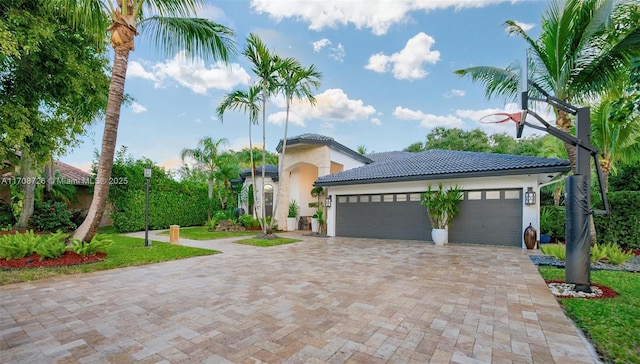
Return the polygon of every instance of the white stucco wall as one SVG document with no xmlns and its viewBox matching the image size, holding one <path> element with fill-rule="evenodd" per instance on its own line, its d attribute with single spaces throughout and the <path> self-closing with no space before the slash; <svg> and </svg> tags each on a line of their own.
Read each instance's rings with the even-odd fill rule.
<svg viewBox="0 0 640 364">
<path fill-rule="evenodd" d="M 517 188 L 522 190 L 522 206 L 523 210 L 522 231 L 531 223 L 538 232 L 540 231 L 539 226 L 539 206 L 538 175 L 519 175 L 515 176 L 487 177 L 449 180 L 445 179 L 441 180 L 386 183 L 342 186 L 333 186 L 328 188 L 328 194 L 332 196 L 333 205 L 327 209 L 327 234 L 330 236 L 335 236 L 335 204 L 337 195 L 358 194 L 391 193 L 414 192 L 422 192 L 426 191 L 428 184 L 436 185 L 440 183 L 446 186 L 457 185 L 466 190 L 499 189 L 513 189 Z M 524 205 L 524 194 L 527 190 L 527 187 L 532 187 L 536 193 L 537 203 L 534 205 Z M 521 246 L 525 248 L 523 241 Z"/>
</svg>

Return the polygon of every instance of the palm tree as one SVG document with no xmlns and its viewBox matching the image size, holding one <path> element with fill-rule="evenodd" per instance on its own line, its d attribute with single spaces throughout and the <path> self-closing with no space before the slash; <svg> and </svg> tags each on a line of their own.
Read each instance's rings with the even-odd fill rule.
<svg viewBox="0 0 640 364">
<path fill-rule="evenodd" d="M 234 34 L 232 30 L 207 19 L 193 18 L 200 6 L 206 3 L 202 0 L 48 0 L 51 5 L 59 9 L 90 36 L 99 37 L 106 31 L 111 33 L 111 44 L 114 50 L 114 59 L 108 97 L 104 131 L 92 202 L 85 220 L 74 233 L 73 237 L 88 241 L 95 235 L 106 206 L 109 189 L 109 178 L 111 174 L 115 149 L 129 55 L 134 48 L 134 39 L 140 32 L 145 33 L 157 48 L 167 55 L 184 50 L 191 56 L 199 56 L 208 60 L 220 60 L 227 62 L 231 54 L 235 53 L 235 44 L 231 38 Z"/>
<path fill-rule="evenodd" d="M 239 167 L 238 162 L 234 154 L 230 152 L 224 152 L 217 159 L 217 168 L 214 175 L 216 181 L 221 184 L 218 189 L 218 197 L 223 210 L 227 211 L 229 197 L 234 193 L 231 184 L 231 180 L 239 176 Z"/>
<path fill-rule="evenodd" d="M 266 100 L 277 91 L 278 81 L 277 79 L 279 70 L 282 66 L 282 60 L 270 51 L 257 35 L 251 33 L 247 39 L 247 43 L 243 51 L 243 55 L 247 57 L 252 64 L 252 70 L 258 77 L 257 83 L 260 90 L 260 98 L 262 102 L 262 125 L 263 137 L 262 150 L 263 148 L 262 169 L 261 208 L 261 221 L 263 234 L 267 234 L 265 203 L 265 188 L 266 152 Z"/>
<path fill-rule="evenodd" d="M 260 89 L 258 85 L 253 85 L 248 91 L 238 90 L 233 91 L 226 95 L 224 97 L 221 103 L 216 110 L 218 118 L 223 122 L 224 112 L 228 109 L 239 111 L 249 114 L 249 153 L 250 161 L 249 168 L 251 168 L 251 173 L 252 183 L 255 191 L 255 173 L 254 150 L 252 142 L 252 125 L 257 124 L 260 110 L 259 102 L 261 101 L 260 94 Z M 257 204 L 255 200 L 256 196 L 253 194 L 254 200 L 253 202 L 254 210 Z M 255 210 L 251 212 L 255 216 Z"/>
<path fill-rule="evenodd" d="M 317 89 L 320 85 L 321 74 L 314 65 L 305 68 L 296 60 L 292 58 L 288 58 L 282 61 L 281 67 L 278 72 L 279 80 L 278 90 L 284 95 L 286 102 L 286 112 L 284 134 L 282 145 L 281 154 L 278 165 L 279 176 L 284 176 L 284 164 L 286 153 L 288 127 L 291 104 L 294 98 L 308 101 L 311 105 L 315 105 L 316 99 L 312 93 L 312 89 Z M 276 201 L 280 201 L 280 196 L 282 189 L 278 187 Z M 278 204 L 276 204 L 273 213 L 275 217 Z"/>
<path fill-rule="evenodd" d="M 518 23 L 509 19 L 505 24 L 510 33 L 521 36 L 529 46 L 531 58 L 527 60 L 529 69 L 527 77 L 557 98 L 569 102 L 585 102 L 595 97 L 613 86 L 620 74 L 628 72 L 630 59 L 640 54 L 640 29 L 637 23 L 639 17 L 628 17 L 629 12 L 637 14 L 639 10 L 634 0 L 569 0 L 565 1 L 553 1 L 542 19 L 542 32 L 537 40 L 530 37 Z M 454 71 L 461 76 L 467 75 L 486 86 L 486 97 L 501 96 L 514 101 L 518 96 L 520 77 L 518 64 L 515 62 L 504 69 L 493 67 L 475 67 Z M 567 112 L 555 110 L 557 128 L 568 132 L 573 124 Z M 566 148 L 571 162 L 575 170 L 575 148 L 567 143 Z M 629 18 L 636 19 L 634 24 L 629 24 Z"/>
<path fill-rule="evenodd" d="M 626 120 L 616 120 L 612 115 L 614 111 L 614 106 L 619 97 L 607 95 L 600 103 L 591 110 L 591 135 L 593 144 L 600 149 L 600 154 L 599 163 L 603 176 L 603 183 L 605 192 L 608 192 L 608 184 L 609 176 L 614 169 L 616 162 L 627 161 L 632 162 L 640 159 L 637 151 L 640 144 L 640 116 L 637 112 L 629 114 Z"/>
<path fill-rule="evenodd" d="M 215 140 L 210 137 L 203 137 L 198 143 L 198 147 L 191 149 L 186 148 L 181 151 L 180 156 L 183 162 L 184 162 L 187 157 L 194 159 L 198 166 L 205 174 L 208 185 L 208 196 L 209 200 L 208 219 L 211 220 L 212 212 L 213 186 L 216 179 L 216 171 L 218 170 L 220 162 L 219 163 L 220 154 L 218 149 L 223 145 L 227 145 L 229 141 L 225 138 Z"/>
</svg>

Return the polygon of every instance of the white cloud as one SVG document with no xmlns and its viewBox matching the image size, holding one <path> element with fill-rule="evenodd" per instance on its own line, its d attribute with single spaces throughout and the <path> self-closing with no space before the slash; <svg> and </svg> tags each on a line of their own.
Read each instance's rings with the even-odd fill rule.
<svg viewBox="0 0 640 364">
<path fill-rule="evenodd" d="M 523 31 L 527 32 L 532 29 L 536 26 L 535 24 L 519 22 L 517 20 L 515 23 L 522 28 Z M 506 27 L 505 30 L 506 33 L 512 35 L 511 33 L 512 27 Z"/>
<path fill-rule="evenodd" d="M 398 106 L 393 112 L 394 116 L 399 119 L 420 121 L 420 127 L 433 128 L 440 126 L 451 128 L 458 127 L 464 127 L 464 122 L 458 117 L 451 115 L 442 116 L 424 113 L 418 110 L 413 110 Z"/>
<path fill-rule="evenodd" d="M 147 111 L 146 107 L 145 107 L 137 102 L 134 101 L 131 106 L 132 111 L 135 113 L 140 113 L 145 112 Z"/>
<path fill-rule="evenodd" d="M 380 119 L 375 117 L 370 119 L 370 122 L 375 125 L 381 125 L 382 123 Z"/>
<path fill-rule="evenodd" d="M 502 109 L 496 108 L 492 108 L 476 110 L 472 110 L 464 109 L 455 111 L 457 116 L 464 119 L 471 120 L 473 128 L 479 128 L 489 134 L 498 133 L 506 133 L 515 137 L 516 124 L 510 120 L 499 123 L 483 123 L 479 121 L 484 117 L 497 113 L 515 113 L 521 111 L 519 104 L 513 103 L 508 103 Z M 536 111 L 543 119 L 553 125 L 555 124 L 553 111 L 537 103 L 533 103 L 531 109 Z M 529 136 L 533 134 L 541 134 L 541 132 L 525 126 L 524 135 Z M 526 121 L 533 124 L 540 125 L 538 121 L 530 115 Z M 489 117 L 484 120 L 489 121 Z"/>
<path fill-rule="evenodd" d="M 466 92 L 463 90 L 456 89 L 452 89 L 444 94 L 444 96 L 448 98 L 455 97 L 460 97 L 465 96 Z"/>
<path fill-rule="evenodd" d="M 289 18 L 300 20 L 309 24 L 309 29 L 316 30 L 321 30 L 325 28 L 335 28 L 352 24 L 358 29 L 370 29 L 373 34 L 380 35 L 386 34 L 391 26 L 411 21 L 409 13 L 415 11 L 431 11 L 439 9 L 453 8 L 457 9 L 483 7 L 498 3 L 511 2 L 516 0 L 409 0 L 396 0 L 392 1 L 384 0 L 351 1 L 337 0 L 278 1 L 267 0 L 251 0 L 251 8 L 258 13 L 265 13 L 277 21 Z"/>
<path fill-rule="evenodd" d="M 329 45 L 331 45 L 331 41 L 329 39 L 325 38 L 321 39 L 312 43 L 314 51 L 314 52 L 318 53 L 319 52 L 325 47 Z"/>
<path fill-rule="evenodd" d="M 350 99 L 346 93 L 340 89 L 328 89 L 323 92 L 315 96 L 317 104 L 313 105 L 306 101 L 293 100 L 290 111 L 289 122 L 296 125 L 305 126 L 304 121 L 308 119 L 319 119 L 325 122 L 331 121 L 346 122 L 360 120 L 366 120 L 371 116 L 377 114 L 375 108 L 370 105 L 365 105 L 363 101 Z M 275 124 L 283 125 L 286 112 L 282 111 L 273 114 L 269 116 L 268 121 Z M 284 107 L 284 100 L 274 100 L 279 107 Z"/>
<path fill-rule="evenodd" d="M 403 49 L 389 56 L 382 53 L 378 53 L 371 56 L 368 63 L 364 68 L 380 73 L 384 73 L 391 69 L 395 79 L 405 79 L 414 80 L 424 78 L 428 73 L 423 67 L 424 63 L 434 64 L 438 62 L 440 58 L 440 52 L 430 48 L 435 44 L 435 40 L 430 36 L 421 31 L 408 41 Z"/>
<path fill-rule="evenodd" d="M 141 78 L 153 81 L 157 81 L 157 80 L 154 74 L 145 70 L 141 63 L 134 61 L 130 61 L 128 64 L 126 77 L 134 77 Z"/>
<path fill-rule="evenodd" d="M 336 47 L 332 47 L 331 50 L 330 57 L 340 62 L 343 62 L 345 54 L 345 50 L 343 45 L 340 42 Z"/>
<path fill-rule="evenodd" d="M 237 63 L 226 65 L 221 62 L 217 62 L 207 67 L 202 59 L 197 57 L 193 58 L 187 57 L 184 51 L 175 55 L 173 59 L 166 61 L 165 63 L 159 62 L 151 66 L 149 71 L 145 70 L 141 63 L 135 62 L 130 62 L 127 75 L 133 77 L 138 77 L 154 81 L 156 88 L 164 87 L 172 80 L 198 94 L 206 94 L 209 89 L 231 90 L 236 86 L 240 84 L 248 84 L 251 76 Z"/>
<path fill-rule="evenodd" d="M 344 46 L 340 43 L 335 47 L 331 47 L 332 43 L 329 39 L 325 38 L 320 40 L 312 43 L 313 47 L 315 53 L 319 53 L 323 49 L 328 46 L 330 51 L 329 55 L 331 58 L 340 62 L 343 62 L 345 54 Z"/>
</svg>

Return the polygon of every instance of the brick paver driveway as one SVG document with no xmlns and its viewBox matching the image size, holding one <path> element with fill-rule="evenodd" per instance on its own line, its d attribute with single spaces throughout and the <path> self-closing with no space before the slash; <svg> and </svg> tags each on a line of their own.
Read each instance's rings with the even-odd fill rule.
<svg viewBox="0 0 640 364">
<path fill-rule="evenodd" d="M 511 248 L 462 245 L 435 246 L 429 243 L 383 240 L 305 237 L 302 243 L 268 248 L 246 247 L 230 249 L 224 254 L 11 285 L 0 287 L 0 363 L 117 363 L 144 362 L 197 363 L 258 362 L 323 363 L 433 362 L 476 363 L 558 363 L 595 362 L 590 345 L 584 341 L 563 313 L 524 251 Z"/>
</svg>

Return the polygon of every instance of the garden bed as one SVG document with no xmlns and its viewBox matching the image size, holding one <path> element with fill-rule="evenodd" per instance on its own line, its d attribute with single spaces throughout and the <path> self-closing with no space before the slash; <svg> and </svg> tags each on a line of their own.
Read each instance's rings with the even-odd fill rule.
<svg viewBox="0 0 640 364">
<path fill-rule="evenodd" d="M 71 251 L 66 251 L 60 258 L 54 259 L 48 259 L 40 260 L 40 256 L 37 253 L 18 259 L 5 260 L 1 258 L 0 263 L 0 269 L 20 269 L 29 268 L 50 267 L 67 266 L 92 263 L 98 262 L 106 258 L 106 253 L 99 252 L 93 255 L 87 256 L 83 256 Z"/>
</svg>

